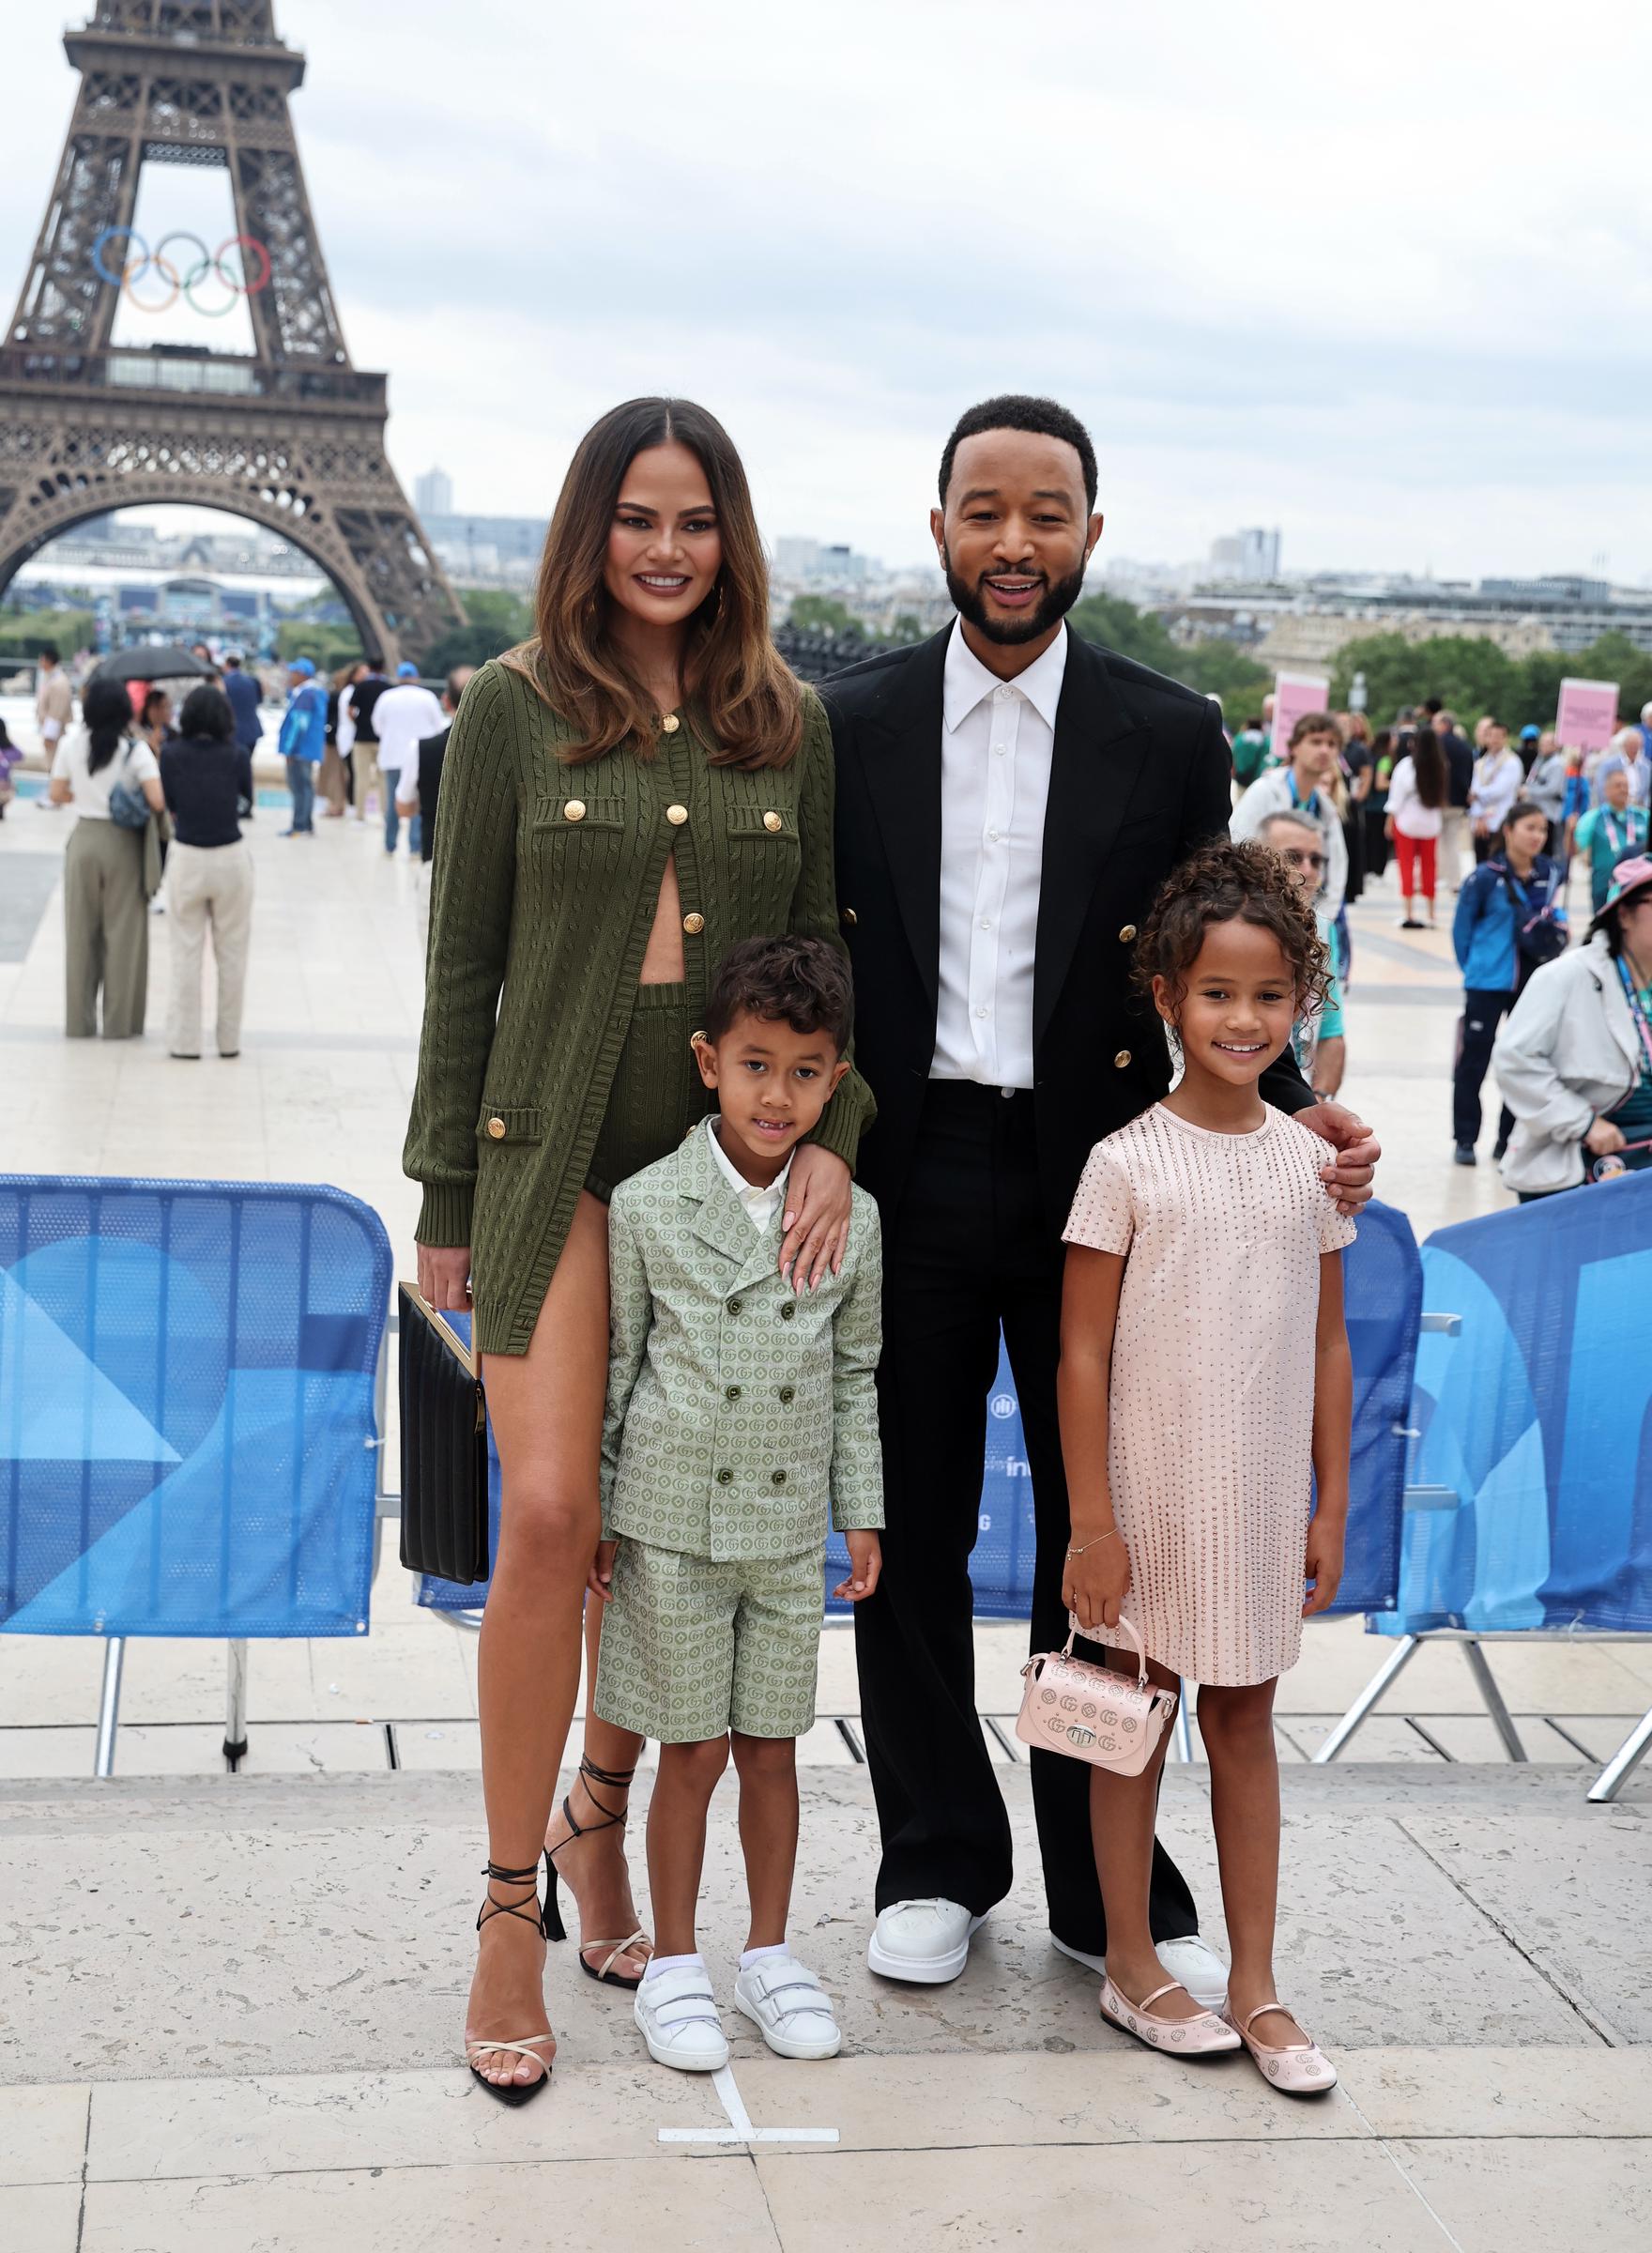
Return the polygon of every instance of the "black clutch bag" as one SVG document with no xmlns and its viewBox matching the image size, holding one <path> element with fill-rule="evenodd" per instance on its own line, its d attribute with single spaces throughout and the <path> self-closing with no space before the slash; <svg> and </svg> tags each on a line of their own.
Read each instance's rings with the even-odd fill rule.
<svg viewBox="0 0 1652 2253">
<path fill-rule="evenodd" d="M 399 1386 L 402 1476 L 401 1561 L 408 1570 L 464 1585 L 484 1581 L 489 1573 L 488 1467 L 484 1397 L 474 1354 L 451 1325 L 410 1285 L 399 1285 Z"/>
</svg>

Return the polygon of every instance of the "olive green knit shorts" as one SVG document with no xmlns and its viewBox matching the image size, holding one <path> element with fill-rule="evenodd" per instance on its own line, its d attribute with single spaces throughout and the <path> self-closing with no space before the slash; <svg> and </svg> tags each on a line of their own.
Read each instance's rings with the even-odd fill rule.
<svg viewBox="0 0 1652 2253">
<path fill-rule="evenodd" d="M 599 1718 L 664 1743 L 700 1742 L 728 1732 L 768 1739 L 798 1739 L 813 1725 L 824 1589 L 822 1543 L 791 1557 L 717 1562 L 623 1538 L 619 1542 L 610 1598 L 604 1616 L 594 1705 Z"/>
<path fill-rule="evenodd" d="M 640 985 L 610 1089 L 607 1105 L 584 1187 L 606 1203 L 619 1183 L 678 1148 L 690 1129 L 713 1107 L 714 1096 L 702 1082 L 689 1040 L 695 1029 L 685 984 Z"/>
</svg>

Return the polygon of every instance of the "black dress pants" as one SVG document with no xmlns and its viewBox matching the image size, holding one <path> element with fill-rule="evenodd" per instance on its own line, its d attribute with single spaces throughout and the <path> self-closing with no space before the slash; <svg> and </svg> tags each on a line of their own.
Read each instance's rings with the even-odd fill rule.
<svg viewBox="0 0 1652 2253">
<path fill-rule="evenodd" d="M 878 1381 L 885 1473 L 884 1569 L 878 1592 L 854 1609 L 862 1713 L 883 1847 L 875 1902 L 880 1910 L 901 1899 L 944 1896 L 980 1915 L 1006 1894 L 1012 1882 L 1011 1829 L 975 1711 L 971 1568 L 984 1477 L 987 1401 L 998 1365 L 1001 1324 L 1018 1397 L 1033 1492 L 1037 1540 L 1030 1648 L 1058 1648 L 1067 1632 L 1061 1590 L 1069 1524 L 1056 1402 L 1063 1249 L 1041 1211 L 1031 1093 L 932 1081 L 903 1199 L 884 1246 L 884 1345 Z M 1096 1954 L 1105 1948 L 1105 1926 L 1090 1834 L 1088 1765 L 1050 1754 L 1032 1752 L 1032 1788 L 1051 1931 L 1070 1946 Z M 1150 1903 L 1155 1938 L 1183 1938 L 1198 1929 L 1192 1895 L 1170 1858 L 1155 1846 Z"/>
<path fill-rule="evenodd" d="M 1463 1016 L 1453 1079 L 1453 1129 L 1456 1144 L 1472 1146 L 1477 1142 L 1482 1124 L 1481 1089 L 1491 1063 L 1497 1029 L 1519 997 L 1515 990 L 1465 989 Z M 1515 1119 L 1506 1104 L 1500 1111 L 1498 1140 L 1506 1143 L 1512 1134 Z"/>
</svg>

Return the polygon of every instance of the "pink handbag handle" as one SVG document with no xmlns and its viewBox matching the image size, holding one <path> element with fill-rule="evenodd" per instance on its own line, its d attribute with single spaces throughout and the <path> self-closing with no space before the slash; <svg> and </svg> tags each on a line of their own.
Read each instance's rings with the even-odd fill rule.
<svg viewBox="0 0 1652 2253">
<path fill-rule="evenodd" d="M 1122 1612 L 1116 1627 L 1087 1630 L 1081 1626 L 1075 1612 L 1069 1610 L 1069 1633 L 1063 1651 L 1063 1657 L 1072 1658 L 1074 1639 L 1079 1637 L 1096 1643 L 1107 1641 L 1121 1632 L 1134 1648 L 1138 1657 L 1139 1666 L 1138 1688 L 1146 1689 L 1148 1681 L 1146 1652 L 1136 1626 Z"/>
</svg>

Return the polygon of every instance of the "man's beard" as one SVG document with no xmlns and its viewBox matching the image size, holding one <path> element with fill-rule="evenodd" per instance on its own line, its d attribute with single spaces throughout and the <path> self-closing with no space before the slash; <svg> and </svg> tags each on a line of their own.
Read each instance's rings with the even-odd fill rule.
<svg viewBox="0 0 1652 2253">
<path fill-rule="evenodd" d="M 943 547 L 942 558 L 948 592 L 959 615 L 996 645 L 1016 646 L 1038 638 L 1055 626 L 1071 609 L 1081 592 L 1085 573 L 1082 561 L 1073 575 L 1053 584 L 1046 581 L 1044 596 L 1030 614 L 1010 619 L 990 618 L 978 587 L 971 587 L 954 572 L 949 556 Z"/>
</svg>

